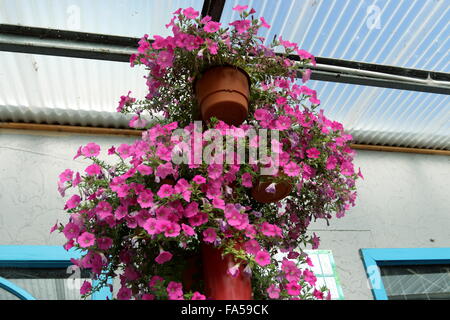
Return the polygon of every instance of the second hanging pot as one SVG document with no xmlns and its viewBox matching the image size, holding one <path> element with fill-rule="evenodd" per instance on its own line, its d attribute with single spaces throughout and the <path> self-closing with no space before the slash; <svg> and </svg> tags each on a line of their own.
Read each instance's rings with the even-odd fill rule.
<svg viewBox="0 0 450 320">
<path fill-rule="evenodd" d="M 208 122 L 211 116 L 223 121 L 229 125 L 239 126 L 247 118 L 250 90 L 250 80 L 248 74 L 241 69 L 230 66 L 219 66 L 208 69 L 194 84 L 194 88 L 200 109 L 201 116 L 204 122 Z"/>
<path fill-rule="evenodd" d="M 283 181 L 276 183 L 273 182 L 273 179 L 269 179 L 263 182 L 259 180 L 256 185 L 252 188 L 251 193 L 253 198 L 257 201 L 263 203 L 270 203 L 277 202 L 283 199 L 289 195 L 293 189 L 293 185 L 287 181 Z"/>
</svg>

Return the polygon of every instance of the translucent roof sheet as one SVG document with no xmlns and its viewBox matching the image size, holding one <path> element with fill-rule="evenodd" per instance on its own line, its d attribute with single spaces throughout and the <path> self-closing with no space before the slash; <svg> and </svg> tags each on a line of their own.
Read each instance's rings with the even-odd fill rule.
<svg viewBox="0 0 450 320">
<path fill-rule="evenodd" d="M 192 7 L 201 12 L 203 0 L 75 0 L 0 0 L 0 23 L 11 24 L 85 32 L 134 37 L 141 37 L 146 33 L 168 35 L 170 31 L 164 27 L 172 16 L 172 12 L 181 7 Z"/>
<path fill-rule="evenodd" d="M 325 1 L 313 0 L 288 0 L 282 1 L 260 0 L 256 1 L 236 0 L 227 0 L 221 21 L 227 23 L 238 18 L 238 14 L 231 9 L 238 4 L 251 6 L 271 24 L 272 28 L 262 35 L 270 40 L 276 35 L 282 35 L 283 39 L 298 43 L 300 47 L 311 52 L 316 56 L 327 57 L 412 68 L 446 72 L 450 72 L 450 4 L 449 0 L 433 1 L 399 0 L 329 0 Z"/>
<path fill-rule="evenodd" d="M 251 6 L 273 26 L 263 35 L 268 39 L 281 35 L 286 40 L 299 43 L 300 47 L 318 56 L 444 72 L 450 72 L 450 1 L 382 0 L 326 0 L 254 0 L 226 0 L 221 22 L 226 24 L 239 18 L 232 8 L 238 4 Z M 121 127 L 126 126 L 126 119 L 115 112 L 119 97 L 131 90 L 134 96 L 145 97 L 144 68 L 132 68 L 126 63 L 0 52 L 0 121 L 31 121 L 61 123 L 65 117 L 70 117 L 63 123 Z M 317 91 L 327 117 L 343 122 L 358 143 L 364 143 L 442 149 L 450 149 L 450 96 L 445 95 L 316 81 L 311 81 L 306 84 Z M 0 0 L 0 23 L 16 24 L 126 36 L 140 37 L 146 34 L 168 35 L 165 25 L 170 19 L 171 13 L 180 7 L 192 7 L 201 12 L 203 0 L 137 0 L 131 1 L 109 0 L 38 0 Z"/>
</svg>

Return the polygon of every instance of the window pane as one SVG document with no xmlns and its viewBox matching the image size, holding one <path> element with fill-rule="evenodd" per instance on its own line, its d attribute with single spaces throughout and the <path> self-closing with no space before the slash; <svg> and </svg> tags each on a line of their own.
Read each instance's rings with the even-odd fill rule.
<svg viewBox="0 0 450 320">
<path fill-rule="evenodd" d="M 0 276 L 12 282 L 28 292 L 37 299 L 50 300 L 77 300 L 81 299 L 79 291 L 84 279 L 91 277 L 88 271 L 76 271 L 72 267 L 66 268 L 47 269 L 43 268 L 20 268 L 2 267 L 0 270 Z M 10 300 L 11 298 L 6 291 L 0 291 L 0 299 Z"/>
<path fill-rule="evenodd" d="M 381 266 L 381 275 L 389 299 L 394 300 L 427 300 L 450 299 L 450 265 L 416 265 L 412 266 Z"/>
<path fill-rule="evenodd" d="M 2 288 L 0 288 L 0 300 L 21 300 L 18 297 Z"/>
</svg>

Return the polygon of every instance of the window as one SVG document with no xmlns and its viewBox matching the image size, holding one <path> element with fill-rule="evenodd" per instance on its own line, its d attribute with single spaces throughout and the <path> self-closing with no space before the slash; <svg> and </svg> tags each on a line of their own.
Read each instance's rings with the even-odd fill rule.
<svg viewBox="0 0 450 320">
<path fill-rule="evenodd" d="M 375 300 L 421 300 L 450 299 L 450 248 L 414 248 L 412 249 L 360 249 L 370 283 Z"/>
<path fill-rule="evenodd" d="M 336 269 L 336 267 L 333 256 L 331 250 L 304 250 L 305 252 L 311 260 L 313 267 L 304 264 L 300 266 L 303 269 L 309 269 L 313 272 L 317 279 L 316 287 L 326 286 L 330 291 L 332 300 L 344 300 L 343 292 Z M 287 253 L 277 253 L 276 259 L 281 262 L 283 258 L 287 256 Z"/>
<path fill-rule="evenodd" d="M 63 248 L 59 246 L 0 246 L 0 300 L 33 300 L 37 299 L 52 300 L 73 300 L 80 299 L 79 289 L 84 280 L 90 278 L 90 273 L 86 270 L 81 271 L 72 265 L 71 258 L 78 258 L 81 256 L 80 252 L 71 250 L 67 251 Z M 111 298 L 111 294 L 108 288 L 104 288 L 99 292 L 93 294 L 91 298 L 97 300 Z"/>
</svg>

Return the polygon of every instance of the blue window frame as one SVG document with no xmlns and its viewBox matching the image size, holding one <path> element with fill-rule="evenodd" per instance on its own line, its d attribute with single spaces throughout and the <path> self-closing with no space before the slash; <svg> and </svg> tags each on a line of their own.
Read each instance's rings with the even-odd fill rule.
<svg viewBox="0 0 450 320">
<path fill-rule="evenodd" d="M 362 249 L 360 250 L 368 278 L 370 282 L 373 295 L 376 300 L 389 300 L 381 277 L 380 267 L 385 266 L 425 265 L 436 264 L 450 264 L 450 248 L 397 248 L 377 249 L 374 248 L 370 249 Z"/>
<path fill-rule="evenodd" d="M 0 247 L 0 268 L 4 267 L 25 268 L 43 268 L 47 269 L 58 268 L 66 268 L 72 265 L 71 258 L 77 259 L 81 257 L 81 252 L 73 250 L 66 251 L 62 246 L 25 246 L 5 245 Z M 23 300 L 36 300 L 32 295 L 22 288 L 8 280 L 0 277 L 0 288 L 5 290 Z M 92 300 L 103 300 L 112 297 L 110 290 L 106 287 L 92 295 Z M 96 286 L 96 281 L 94 281 L 92 286 Z"/>
</svg>

